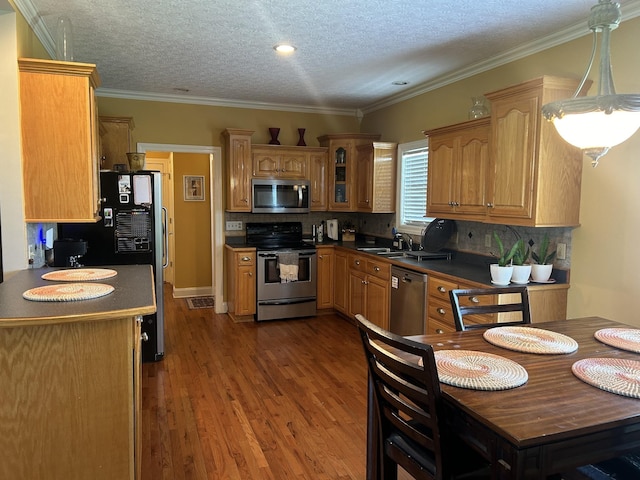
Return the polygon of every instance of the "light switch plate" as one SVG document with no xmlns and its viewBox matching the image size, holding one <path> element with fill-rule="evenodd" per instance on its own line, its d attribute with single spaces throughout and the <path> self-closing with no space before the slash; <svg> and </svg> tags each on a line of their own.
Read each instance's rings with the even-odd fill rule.
<svg viewBox="0 0 640 480">
<path fill-rule="evenodd" d="M 227 221 L 226 224 L 226 231 L 241 231 L 242 229 L 242 221 Z"/>
<path fill-rule="evenodd" d="M 556 248 L 557 254 L 557 259 L 562 260 L 566 259 L 566 244 L 564 243 L 558 243 Z"/>
</svg>

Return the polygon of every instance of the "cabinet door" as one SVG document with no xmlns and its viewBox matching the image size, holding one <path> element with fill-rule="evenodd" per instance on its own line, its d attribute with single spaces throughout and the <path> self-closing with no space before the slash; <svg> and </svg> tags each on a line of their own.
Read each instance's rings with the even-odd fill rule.
<svg viewBox="0 0 640 480">
<path fill-rule="evenodd" d="M 255 266 L 238 266 L 237 281 L 236 310 L 236 315 L 252 315 L 256 313 L 256 289 Z"/>
<path fill-rule="evenodd" d="M 310 154 L 310 161 L 311 200 L 311 211 L 327 211 L 327 158 L 326 154 Z"/>
<path fill-rule="evenodd" d="M 19 59 L 20 100 L 22 141 L 22 164 L 24 183 L 24 213 L 26 222 L 95 222 L 99 212 L 98 200 L 99 196 L 98 119 L 94 90 L 98 85 L 99 79 L 94 65 L 79 63 L 29 59 Z"/>
<path fill-rule="evenodd" d="M 252 171 L 251 138 L 253 131 L 232 129 L 227 129 L 222 133 L 226 138 L 226 147 L 228 179 L 227 192 L 227 211 L 247 212 L 251 212 L 251 185 Z"/>
<path fill-rule="evenodd" d="M 335 265 L 334 288 L 334 305 L 335 309 L 345 314 L 348 312 L 348 297 L 349 293 L 348 274 L 348 256 L 345 252 L 339 251 L 335 251 Z"/>
<path fill-rule="evenodd" d="M 482 128 L 476 128 L 461 134 L 459 140 L 459 152 L 457 173 L 455 183 L 457 187 L 455 213 L 467 216 L 471 215 L 484 216 L 487 210 L 486 202 L 486 186 L 489 161 L 489 126 Z"/>
<path fill-rule="evenodd" d="M 366 296 L 366 318 L 375 324 L 386 330 L 389 329 L 390 298 L 390 289 L 389 280 L 385 280 L 369 275 L 367 279 L 366 287 L 367 291 Z"/>
<path fill-rule="evenodd" d="M 373 200 L 372 196 L 373 190 L 373 145 L 362 145 L 357 147 L 356 168 L 356 206 L 358 211 L 367 212 L 371 212 L 373 208 Z"/>
<path fill-rule="evenodd" d="M 279 176 L 290 179 L 303 179 L 307 178 L 307 173 L 308 169 L 307 164 L 307 156 L 303 153 L 287 153 L 282 153 L 279 166 Z"/>
<path fill-rule="evenodd" d="M 329 161 L 331 169 L 329 173 L 329 196 L 328 211 L 354 211 L 355 202 L 352 197 L 353 187 L 353 165 L 355 161 L 354 154 L 354 145 L 353 141 L 345 140 L 338 141 L 331 141 L 329 151 Z"/>
<path fill-rule="evenodd" d="M 349 314 L 350 318 L 354 318 L 356 314 L 361 314 L 366 317 L 367 310 L 366 299 L 366 279 L 367 275 L 363 272 L 353 269 L 349 269 Z"/>
<path fill-rule="evenodd" d="M 128 164 L 127 153 L 133 151 L 131 144 L 131 131 L 133 127 L 133 119 L 130 117 L 103 117 L 99 117 L 100 139 L 100 160 L 102 169 L 113 169 L 114 164 Z"/>
<path fill-rule="evenodd" d="M 263 153 L 254 151 L 252 155 L 253 159 L 253 177 L 262 178 L 272 178 L 279 175 L 280 167 L 279 167 L 281 158 L 280 156 L 272 153 Z"/>
<path fill-rule="evenodd" d="M 427 181 L 428 185 L 427 192 L 427 215 L 435 217 L 443 214 L 450 215 L 453 211 L 455 170 L 454 172 L 456 153 L 455 155 L 456 137 L 453 135 L 445 135 L 441 137 L 433 136 L 429 137 L 429 151 L 428 174 Z"/>
<path fill-rule="evenodd" d="M 333 280 L 334 278 L 334 257 L 333 248 L 325 248 L 319 247 L 317 250 L 317 309 L 333 308 L 334 304 Z"/>
<path fill-rule="evenodd" d="M 488 197 L 490 205 L 487 215 L 509 218 L 532 218 L 533 194 L 534 188 L 535 148 L 539 111 L 541 107 L 538 97 L 532 97 L 530 93 L 527 95 L 517 96 L 492 102 L 492 114 L 493 132 L 492 136 L 490 180 Z"/>
</svg>

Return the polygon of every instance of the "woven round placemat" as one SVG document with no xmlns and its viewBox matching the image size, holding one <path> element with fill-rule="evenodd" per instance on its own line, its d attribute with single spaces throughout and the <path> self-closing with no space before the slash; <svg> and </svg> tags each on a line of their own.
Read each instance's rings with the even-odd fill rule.
<svg viewBox="0 0 640 480">
<path fill-rule="evenodd" d="M 495 391 L 509 389 L 523 385 L 528 379 L 528 374 L 524 367 L 513 361 L 500 356 L 484 352 L 465 350 L 442 350 L 434 352 L 440 382 L 453 386 L 470 389 Z"/>
<path fill-rule="evenodd" d="M 609 392 L 633 398 L 640 398 L 640 362 L 635 360 L 608 358 L 587 358 L 575 362 L 572 366 L 572 371 L 575 376 L 586 383 Z"/>
<path fill-rule="evenodd" d="M 575 352 L 578 348 L 578 343 L 573 339 L 565 335 L 547 330 L 529 327 L 509 326 L 489 328 L 483 334 L 484 339 L 497 346 L 511 350 L 528 353 L 545 354 L 565 354 Z"/>
<path fill-rule="evenodd" d="M 110 294 L 115 289 L 111 285 L 96 283 L 69 283 L 65 284 L 59 284 L 42 286 L 28 290 L 23 293 L 23 297 L 28 300 L 34 301 L 51 302 L 63 302 L 84 300 L 98 298 Z"/>
<path fill-rule="evenodd" d="M 607 328 L 599 330 L 594 333 L 594 337 L 601 342 L 614 347 L 638 353 L 640 353 L 640 329 L 628 328 Z"/>
<path fill-rule="evenodd" d="M 74 269 L 59 270 L 46 273 L 41 276 L 42 279 L 54 281 L 66 281 L 75 282 L 84 281 L 101 280 L 113 277 L 117 275 L 116 271 L 111 269 L 91 268 L 80 268 Z"/>
</svg>

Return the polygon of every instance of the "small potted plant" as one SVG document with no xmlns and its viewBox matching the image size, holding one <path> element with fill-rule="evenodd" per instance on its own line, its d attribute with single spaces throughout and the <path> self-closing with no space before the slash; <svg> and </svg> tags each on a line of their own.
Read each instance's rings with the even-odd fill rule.
<svg viewBox="0 0 640 480">
<path fill-rule="evenodd" d="M 548 282 L 551 275 L 553 265 L 553 261 L 556 255 L 556 251 L 549 252 L 549 239 L 546 233 L 540 245 L 538 252 L 532 252 L 533 259 L 536 263 L 532 267 L 531 275 L 534 282 L 540 283 L 544 283 Z"/>
<path fill-rule="evenodd" d="M 519 239 L 516 243 L 517 247 L 512 259 L 512 263 L 514 268 L 511 280 L 513 283 L 520 284 L 528 284 L 532 266 L 527 263 L 530 255 L 530 249 L 525 244 L 524 239 Z"/>
<path fill-rule="evenodd" d="M 517 248 L 517 244 L 514 244 L 512 248 L 507 251 L 504 247 L 503 243 L 497 234 L 494 231 L 493 235 L 500 254 L 497 259 L 497 263 L 490 265 L 491 278 L 492 283 L 496 285 L 505 286 L 510 283 L 513 272 L 512 260 Z"/>
</svg>

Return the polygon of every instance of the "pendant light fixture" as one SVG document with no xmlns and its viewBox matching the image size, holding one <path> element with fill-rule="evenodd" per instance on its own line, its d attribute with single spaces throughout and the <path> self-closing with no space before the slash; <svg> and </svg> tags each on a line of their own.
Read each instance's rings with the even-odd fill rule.
<svg viewBox="0 0 640 480">
<path fill-rule="evenodd" d="M 572 98 L 556 101 L 542 106 L 542 113 L 546 119 L 552 121 L 558 132 L 567 142 L 583 150 L 585 154 L 592 158 L 592 166 L 597 166 L 599 159 L 608 152 L 610 148 L 623 142 L 633 135 L 640 126 L 640 94 L 616 94 L 612 74 L 610 56 L 610 39 L 611 31 L 618 27 L 621 18 L 620 5 L 609 0 L 599 0 L 598 4 L 592 7 L 588 23 L 589 28 L 593 33 L 593 47 L 589 63 L 581 82 Z M 601 33 L 599 83 L 597 96 L 578 97 L 591 69 L 596 53 L 598 33 Z"/>
</svg>

